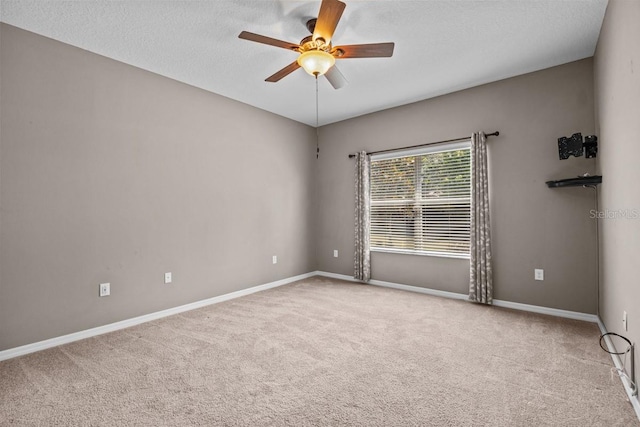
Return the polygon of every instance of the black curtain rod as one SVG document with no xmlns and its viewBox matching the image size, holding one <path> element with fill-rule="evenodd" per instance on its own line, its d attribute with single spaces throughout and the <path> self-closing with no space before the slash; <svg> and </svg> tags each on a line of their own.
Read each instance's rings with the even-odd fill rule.
<svg viewBox="0 0 640 427">
<path fill-rule="evenodd" d="M 448 143 L 467 140 L 471 138 L 470 136 L 468 137 L 451 139 L 447 140 L 431 142 L 417 145 L 396 148 L 376 151 L 366 153 L 369 155 L 390 152 L 408 149 L 413 148 L 417 148 L 425 146 L 432 145 Z M 494 133 L 485 134 L 486 137 L 493 136 L 499 136 L 499 131 L 492 132 Z M 356 154 L 349 154 L 348 158 L 354 158 Z"/>
</svg>

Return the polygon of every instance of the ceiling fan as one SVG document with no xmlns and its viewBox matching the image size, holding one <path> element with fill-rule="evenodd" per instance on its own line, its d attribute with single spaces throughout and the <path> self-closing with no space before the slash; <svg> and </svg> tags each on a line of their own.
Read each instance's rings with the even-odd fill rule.
<svg viewBox="0 0 640 427">
<path fill-rule="evenodd" d="M 299 44 L 279 40 L 245 31 L 240 32 L 239 38 L 291 50 L 300 53 L 297 60 L 278 71 L 266 79 L 267 82 L 276 82 L 301 67 L 310 74 L 316 77 L 324 75 L 335 89 L 343 87 L 348 82 L 335 65 L 335 59 L 386 57 L 393 56 L 394 42 L 336 46 L 332 46 L 331 40 L 335 30 L 345 8 L 346 4 L 338 0 L 322 0 L 317 19 L 311 19 L 306 24 L 307 29 L 311 32 L 310 36 L 303 38 Z"/>
</svg>

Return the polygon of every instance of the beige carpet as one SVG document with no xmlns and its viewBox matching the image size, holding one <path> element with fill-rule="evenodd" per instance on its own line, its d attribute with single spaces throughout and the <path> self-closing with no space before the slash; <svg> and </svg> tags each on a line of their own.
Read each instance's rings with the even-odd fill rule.
<svg viewBox="0 0 640 427">
<path fill-rule="evenodd" d="M 87 426 L 105 425 L 174 426 L 524 426 L 631 426 L 639 424 L 618 379 L 611 376 L 611 359 L 598 346 L 598 330 L 595 324 L 574 321 L 316 277 L 286 286 L 0 363 L 0 425 Z"/>
</svg>

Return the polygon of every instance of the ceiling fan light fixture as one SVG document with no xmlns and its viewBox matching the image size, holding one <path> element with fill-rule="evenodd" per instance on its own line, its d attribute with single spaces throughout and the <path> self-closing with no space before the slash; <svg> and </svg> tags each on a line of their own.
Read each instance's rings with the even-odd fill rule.
<svg viewBox="0 0 640 427">
<path fill-rule="evenodd" d="M 311 50 L 304 52 L 298 57 L 297 62 L 309 75 L 318 76 L 325 74 L 335 63 L 335 57 L 329 53 L 321 50 Z"/>
</svg>

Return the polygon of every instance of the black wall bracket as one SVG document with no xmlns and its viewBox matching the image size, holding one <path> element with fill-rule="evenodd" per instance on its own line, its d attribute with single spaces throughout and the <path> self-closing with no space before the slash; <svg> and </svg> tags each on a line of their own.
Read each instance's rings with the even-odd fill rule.
<svg viewBox="0 0 640 427">
<path fill-rule="evenodd" d="M 587 158 L 595 158 L 597 154 L 597 142 L 598 138 L 594 135 L 586 136 L 583 141 L 582 133 L 576 133 L 569 137 L 562 137 L 558 138 L 558 148 L 560 160 L 568 159 L 571 155 L 578 157 L 583 155 Z"/>
</svg>

